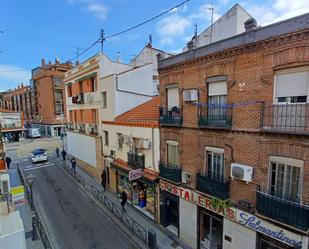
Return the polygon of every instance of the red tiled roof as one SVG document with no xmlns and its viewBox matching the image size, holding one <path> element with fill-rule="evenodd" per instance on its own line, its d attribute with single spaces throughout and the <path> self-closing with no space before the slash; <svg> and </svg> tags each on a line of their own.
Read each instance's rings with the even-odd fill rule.
<svg viewBox="0 0 309 249">
<path fill-rule="evenodd" d="M 159 112 L 160 100 L 159 96 L 155 96 L 151 100 L 140 105 L 118 116 L 115 119 L 116 122 L 158 122 L 159 118 Z"/>
<path fill-rule="evenodd" d="M 1 112 L 6 113 L 14 113 L 17 111 L 9 110 L 5 109 L 0 107 L 0 113 L 3 113 Z"/>
</svg>

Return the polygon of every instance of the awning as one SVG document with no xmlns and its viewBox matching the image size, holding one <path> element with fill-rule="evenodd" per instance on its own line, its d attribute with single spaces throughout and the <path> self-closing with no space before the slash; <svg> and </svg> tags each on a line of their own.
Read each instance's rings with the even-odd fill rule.
<svg viewBox="0 0 309 249">
<path fill-rule="evenodd" d="M 92 72 L 94 73 L 89 74 L 75 80 L 75 82 L 77 82 L 90 78 L 94 76 L 96 76 L 97 72 Z"/>
<path fill-rule="evenodd" d="M 139 179 L 138 180 L 143 182 L 147 184 L 151 184 L 154 185 L 156 180 L 158 179 L 158 174 L 149 169 L 144 169 L 143 171 L 144 175 Z M 111 167 L 112 167 L 120 171 L 125 175 L 128 176 L 129 171 L 135 170 L 128 166 L 126 162 L 121 162 L 118 160 L 114 160 L 116 161 L 111 162 Z"/>
</svg>

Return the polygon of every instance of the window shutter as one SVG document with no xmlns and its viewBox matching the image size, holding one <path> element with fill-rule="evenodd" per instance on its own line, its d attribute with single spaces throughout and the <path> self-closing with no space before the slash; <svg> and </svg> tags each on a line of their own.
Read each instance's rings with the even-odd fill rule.
<svg viewBox="0 0 309 249">
<path fill-rule="evenodd" d="M 227 85 L 226 81 L 222 81 L 218 82 L 208 83 L 208 96 L 223 95 L 227 95 Z"/>
<path fill-rule="evenodd" d="M 178 88 L 171 88 L 167 89 L 167 96 L 168 108 L 169 110 L 173 108 L 174 106 L 179 107 L 179 97 Z"/>
</svg>

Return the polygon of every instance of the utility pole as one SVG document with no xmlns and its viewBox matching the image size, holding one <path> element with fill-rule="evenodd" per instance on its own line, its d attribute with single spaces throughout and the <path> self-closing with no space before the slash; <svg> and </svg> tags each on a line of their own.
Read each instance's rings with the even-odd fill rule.
<svg viewBox="0 0 309 249">
<path fill-rule="evenodd" d="M 103 44 L 105 40 L 105 39 L 104 35 L 105 37 L 104 29 L 100 29 L 100 39 L 99 43 L 101 43 L 101 52 L 103 52 Z"/>
</svg>

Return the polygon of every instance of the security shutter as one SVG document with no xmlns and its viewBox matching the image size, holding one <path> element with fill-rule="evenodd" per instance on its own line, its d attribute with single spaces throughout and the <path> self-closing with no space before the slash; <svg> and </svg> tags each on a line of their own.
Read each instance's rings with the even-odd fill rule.
<svg viewBox="0 0 309 249">
<path fill-rule="evenodd" d="M 171 110 L 174 106 L 179 107 L 179 97 L 178 88 L 171 88 L 167 89 L 167 97 L 168 105 L 168 109 Z"/>
<path fill-rule="evenodd" d="M 220 82 L 216 82 L 208 83 L 208 96 L 222 95 L 226 95 L 227 93 L 227 86 L 226 81 L 218 81 Z"/>
</svg>

